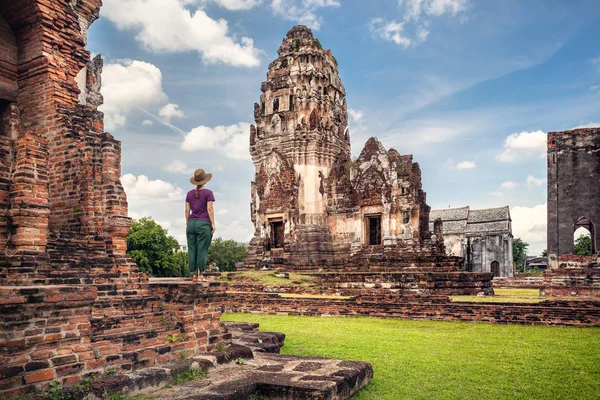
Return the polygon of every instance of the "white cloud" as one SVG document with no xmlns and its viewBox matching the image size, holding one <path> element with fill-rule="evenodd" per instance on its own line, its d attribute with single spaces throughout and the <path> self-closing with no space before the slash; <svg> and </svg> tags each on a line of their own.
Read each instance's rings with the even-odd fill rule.
<svg viewBox="0 0 600 400">
<path fill-rule="evenodd" d="M 348 114 L 349 114 L 353 122 L 358 123 L 364 118 L 364 113 L 361 111 L 350 108 L 348 110 Z"/>
<path fill-rule="evenodd" d="M 147 176 L 143 175 L 136 176 L 132 174 L 127 174 L 121 177 L 121 182 L 127 195 L 129 217 L 136 219 L 144 217 L 149 217 L 153 219 L 177 238 L 180 243 L 185 243 L 185 220 L 179 216 L 183 215 L 184 211 L 184 203 L 185 193 L 183 189 L 171 183 L 160 180 L 150 180 Z"/>
<path fill-rule="evenodd" d="M 172 173 L 179 174 L 192 174 L 192 169 L 184 162 L 180 160 L 174 160 L 165 167 L 165 170 Z"/>
<path fill-rule="evenodd" d="M 476 163 L 472 161 L 460 161 L 462 162 L 458 162 L 455 167 L 458 169 L 472 169 L 477 167 Z"/>
<path fill-rule="evenodd" d="M 205 150 L 212 150 L 217 151 L 229 158 L 239 160 L 250 160 L 249 149 L 249 139 L 250 123 L 241 122 L 237 124 L 226 126 L 218 126 L 213 128 L 205 126 L 200 126 L 193 129 L 186 135 L 182 144 L 182 149 L 186 151 Z"/>
<path fill-rule="evenodd" d="M 121 60 L 114 63 L 110 63 L 104 66 L 102 76 L 102 87 L 101 91 L 104 98 L 104 103 L 99 109 L 105 113 L 105 123 L 107 131 L 125 125 L 127 114 L 140 107 L 144 107 L 154 104 L 158 104 L 169 100 L 162 87 L 162 72 L 152 64 L 141 61 L 131 60 Z"/>
<path fill-rule="evenodd" d="M 491 192 L 490 194 L 495 197 L 502 197 L 504 194 L 502 192 L 498 191 L 493 191 L 495 192 Z"/>
<path fill-rule="evenodd" d="M 197 51 L 207 64 L 221 63 L 234 66 L 247 67 L 257 67 L 260 63 L 259 57 L 260 51 L 254 47 L 253 39 L 244 36 L 238 41 L 234 40 L 230 35 L 227 21 L 223 19 L 215 20 L 209 17 L 204 10 L 200 9 L 193 10 L 189 8 L 195 1 L 183 0 L 104 0 L 104 5 L 100 13 L 114 23 L 119 30 L 130 30 L 136 32 L 135 39 L 143 45 L 146 49 L 158 53 Z"/>
<path fill-rule="evenodd" d="M 438 17 L 447 14 L 455 15 L 458 13 L 467 9 L 468 0 L 399 0 L 399 5 L 405 5 L 405 19 L 407 20 L 411 19 L 417 21 L 424 16 L 436 16 Z"/>
<path fill-rule="evenodd" d="M 168 122 L 170 122 L 172 118 L 182 118 L 184 117 L 184 113 L 181 109 L 180 111 L 178 104 L 168 103 L 160 109 L 158 115 L 162 118 L 166 120 Z"/>
<path fill-rule="evenodd" d="M 212 3 L 216 4 L 229 10 L 237 11 L 242 10 L 248 10 L 252 8 L 261 4 L 263 0 L 201 0 L 201 3 L 205 4 Z"/>
<path fill-rule="evenodd" d="M 594 86 L 590 86 L 590 90 L 593 92 L 600 93 L 600 85 L 592 85 Z"/>
<path fill-rule="evenodd" d="M 526 182 L 527 187 L 531 189 L 531 188 L 540 187 L 545 181 L 545 179 L 540 178 L 536 178 L 531 175 L 528 175 Z"/>
<path fill-rule="evenodd" d="M 147 119 L 142 121 L 142 126 L 150 126 L 154 125 L 154 122 L 151 120 Z"/>
<path fill-rule="evenodd" d="M 504 189 L 510 190 L 514 189 L 519 186 L 519 184 L 513 181 L 505 181 L 499 186 Z"/>
<path fill-rule="evenodd" d="M 589 122 L 589 123 L 576 126 L 577 127 L 570 128 L 573 129 L 592 128 L 595 128 L 600 127 L 600 122 Z"/>
<path fill-rule="evenodd" d="M 545 203 L 531 207 L 523 207 L 517 206 L 511 208 L 512 228 L 514 238 L 519 238 L 530 244 L 528 254 L 540 254 L 542 250 L 546 248 L 547 226 L 547 204 Z"/>
<path fill-rule="evenodd" d="M 147 176 L 143 175 L 136 176 L 132 174 L 127 174 L 121 177 L 121 182 L 125 190 L 129 202 L 150 202 L 158 200 L 170 201 L 177 200 L 182 200 L 184 196 L 184 191 L 180 188 L 168 182 L 160 180 L 149 180 Z"/>
<path fill-rule="evenodd" d="M 409 47 L 426 41 L 430 33 L 427 27 L 431 25 L 431 19 L 435 17 L 440 17 L 444 15 L 456 16 L 460 12 L 467 10 L 468 0 L 399 0 L 399 5 L 404 8 L 404 13 L 401 21 L 391 20 L 386 20 L 382 18 L 374 18 L 369 25 L 370 30 L 381 38 L 395 43 L 405 49 Z"/>
<path fill-rule="evenodd" d="M 322 23 L 322 17 L 315 14 L 319 8 L 330 7 L 340 7 L 340 1 L 336 0 L 272 0 L 271 7 L 274 14 L 287 20 L 307 26 L 315 30 L 319 30 Z"/>
<path fill-rule="evenodd" d="M 514 162 L 521 157 L 530 157 L 543 158 L 546 156 L 547 146 L 547 134 L 539 130 L 532 132 L 528 132 L 514 133 L 508 136 L 505 140 L 504 147 L 504 151 L 497 156 L 496 159 L 502 162 Z"/>
<path fill-rule="evenodd" d="M 382 18 L 375 18 L 370 22 L 369 27 L 370 31 L 374 34 L 385 40 L 394 42 L 396 44 L 406 49 L 414 43 L 411 39 L 404 35 L 404 23 L 393 20 L 389 21 Z"/>
</svg>

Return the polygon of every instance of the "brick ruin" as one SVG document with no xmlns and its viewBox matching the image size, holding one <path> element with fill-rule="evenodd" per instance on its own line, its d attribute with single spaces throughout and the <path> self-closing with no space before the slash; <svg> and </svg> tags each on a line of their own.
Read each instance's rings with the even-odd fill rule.
<svg viewBox="0 0 600 400">
<path fill-rule="evenodd" d="M 549 269 L 544 273 L 546 291 L 549 295 L 600 296 L 600 272 L 599 263 L 600 235 L 597 228 L 600 223 L 600 161 L 600 127 L 548 133 L 547 143 L 548 183 L 548 203 L 547 248 Z M 578 256 L 573 254 L 574 242 L 574 232 L 581 227 L 586 228 L 591 235 L 592 256 Z"/>
<path fill-rule="evenodd" d="M 574 246 L 573 233 L 580 227 L 586 227 L 591 234 L 592 244 L 592 253 L 597 257 L 600 246 L 600 235 L 597 231 L 597 227 L 600 222 L 600 163 L 600 128 L 586 128 L 560 132 L 548 132 L 548 224 L 547 228 L 549 265 L 553 268 L 557 267 L 563 256 L 572 255 Z"/>
<path fill-rule="evenodd" d="M 386 150 L 376 138 L 367 141 L 357 160 L 351 160 L 345 87 L 338 75 L 338 64 L 330 50 L 325 50 L 306 26 L 296 26 L 288 32 L 278 51 L 278 58 L 270 64 L 266 81 L 262 83 L 260 102 L 254 105 L 255 126 L 251 126 L 250 149 L 256 172 L 252 188 L 251 214 L 255 229 L 246 266 L 257 267 L 266 263 L 300 269 L 320 267 L 335 268 L 366 263 L 373 267 L 404 261 L 412 264 L 419 263 L 425 268 L 428 261 L 432 266 L 441 262 L 451 269 L 458 265 L 455 259 L 439 259 L 445 255 L 441 234 L 433 235 L 429 229 L 429 208 L 421 183 L 421 170 L 410 155 L 401 155 L 394 149 Z"/>
<path fill-rule="evenodd" d="M 102 58 L 91 59 L 85 48 L 87 28 L 99 16 L 100 0 L 0 0 L 0 312 L 3 317 L 0 323 L 0 397 L 6 398 L 46 387 L 51 380 L 71 385 L 90 372 L 101 373 L 107 369 L 133 370 L 180 358 L 181 353 L 191 354 L 212 349 L 217 343 L 228 341 L 229 335 L 219 320 L 226 286 L 215 282 L 209 285 L 173 284 L 167 280 L 150 282 L 126 255 L 126 236 L 130 228 L 125 194 L 120 183 L 120 142 L 104 131 L 102 113 L 96 109 L 103 101 L 99 91 Z"/>
</svg>

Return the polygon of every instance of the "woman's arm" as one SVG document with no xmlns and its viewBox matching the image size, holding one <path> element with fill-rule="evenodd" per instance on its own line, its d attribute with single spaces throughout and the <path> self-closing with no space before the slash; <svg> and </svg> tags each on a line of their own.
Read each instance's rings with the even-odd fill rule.
<svg viewBox="0 0 600 400">
<path fill-rule="evenodd" d="M 214 212 L 213 202 L 212 201 L 208 201 L 210 202 L 207 202 L 207 209 L 209 216 L 212 228 L 212 232 L 211 232 L 213 235 L 216 229 L 215 225 Z"/>
<path fill-rule="evenodd" d="M 185 204 L 185 219 L 187 225 L 188 221 L 190 213 L 190 205 L 187 201 Z"/>
</svg>

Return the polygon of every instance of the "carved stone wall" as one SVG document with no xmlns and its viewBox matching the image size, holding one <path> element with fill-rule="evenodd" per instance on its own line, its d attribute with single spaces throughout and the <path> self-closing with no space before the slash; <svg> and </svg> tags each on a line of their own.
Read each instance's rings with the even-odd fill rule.
<svg viewBox="0 0 600 400">
<path fill-rule="evenodd" d="M 444 255 L 443 238 L 431 235 L 428 226 L 430 209 L 426 202 L 426 195 L 421 186 L 421 171 L 410 155 L 401 156 L 395 149 L 386 150 L 376 138 L 369 139 L 356 162 L 351 160 L 347 110 L 344 87 L 338 75 L 338 65 L 330 50 L 325 50 L 306 26 L 296 26 L 287 33 L 278 51 L 279 57 L 269 65 L 266 81 L 262 83 L 260 102 L 254 105 L 256 125 L 250 128 L 250 150 L 256 171 L 252 189 L 251 214 L 255 229 L 246 265 L 256 267 L 264 263 L 294 265 L 299 267 L 344 265 L 349 262 L 351 254 L 356 262 L 362 258 L 379 259 L 400 254 Z"/>
</svg>

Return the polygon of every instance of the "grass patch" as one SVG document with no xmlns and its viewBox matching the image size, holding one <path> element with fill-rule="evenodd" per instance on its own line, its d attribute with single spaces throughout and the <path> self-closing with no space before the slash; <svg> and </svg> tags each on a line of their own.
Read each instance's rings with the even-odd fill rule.
<svg viewBox="0 0 600 400">
<path fill-rule="evenodd" d="M 466 302 L 489 303 L 495 303 L 499 302 L 508 303 L 539 303 L 543 301 L 543 298 L 506 297 L 494 296 L 448 296 L 455 302 Z"/>
<path fill-rule="evenodd" d="M 170 382 L 171 385 L 180 385 L 196 379 L 204 379 L 208 378 L 208 373 L 205 369 L 197 368 L 191 368 L 187 370 L 176 374 L 172 378 Z"/>
<path fill-rule="evenodd" d="M 539 297 L 539 289 L 515 288 L 494 288 L 494 292 L 496 296 L 505 297 Z"/>
<path fill-rule="evenodd" d="M 303 275 L 293 272 L 289 272 L 289 278 L 282 278 L 275 276 L 276 272 L 272 271 L 246 271 L 242 272 L 238 272 L 231 274 L 225 273 L 223 274 L 225 278 L 233 278 L 234 281 L 236 277 L 246 277 L 261 283 L 265 286 L 298 286 L 308 288 L 315 287 L 315 277 Z"/>
<path fill-rule="evenodd" d="M 343 300 L 352 298 L 352 296 L 327 295 L 323 295 L 301 294 L 287 294 L 283 293 L 279 295 L 280 297 L 289 298 L 296 298 L 317 299 L 338 299 Z"/>
<path fill-rule="evenodd" d="M 518 303 L 538 303 L 546 299 L 539 297 L 539 289 L 506 288 L 494 289 L 495 296 L 450 296 L 451 299 L 456 302 L 473 302 L 484 303 L 495 302 Z"/>
<path fill-rule="evenodd" d="M 473 323 L 364 318 L 331 318 L 238 314 L 225 314 L 223 321 L 259 322 L 264 331 L 277 331 L 286 333 L 286 344 L 281 353 L 309 356 L 321 356 L 341 359 L 369 361 L 373 366 L 375 375 L 371 384 L 357 395 L 353 400 L 411 399 L 597 399 L 600 391 L 600 328 L 548 327 Z"/>
</svg>

